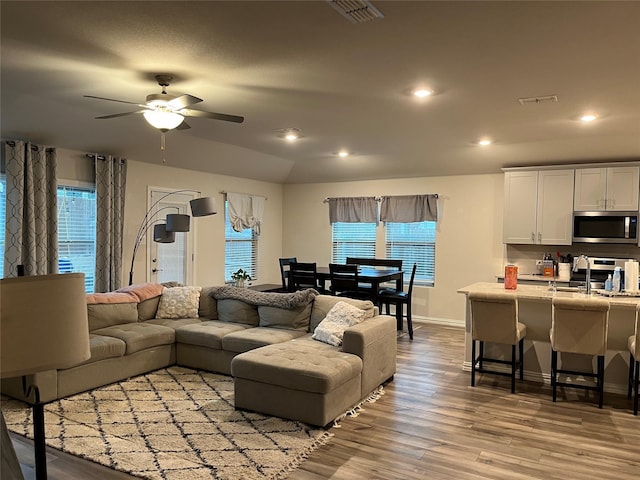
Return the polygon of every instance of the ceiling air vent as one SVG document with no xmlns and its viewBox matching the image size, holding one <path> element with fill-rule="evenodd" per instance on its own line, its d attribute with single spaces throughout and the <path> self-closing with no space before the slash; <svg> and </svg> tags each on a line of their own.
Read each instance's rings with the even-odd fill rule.
<svg viewBox="0 0 640 480">
<path fill-rule="evenodd" d="M 384 15 L 367 0 L 326 0 L 329 4 L 343 16 L 353 23 L 364 23 L 379 18 L 384 18 Z"/>
<path fill-rule="evenodd" d="M 523 105 L 531 104 L 552 103 L 557 103 L 558 99 L 557 95 L 545 95 L 547 96 L 527 97 L 523 97 L 518 99 L 519 103 Z"/>
</svg>

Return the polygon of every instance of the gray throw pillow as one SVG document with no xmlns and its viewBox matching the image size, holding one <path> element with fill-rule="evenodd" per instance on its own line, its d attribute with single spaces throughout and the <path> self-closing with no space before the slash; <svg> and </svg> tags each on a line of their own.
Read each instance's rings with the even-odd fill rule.
<svg viewBox="0 0 640 480">
<path fill-rule="evenodd" d="M 221 299 L 217 301 L 218 319 L 221 321 L 246 324 L 253 326 L 258 326 L 259 322 L 258 306 L 248 304 L 239 300 L 231 299 Z"/>
</svg>

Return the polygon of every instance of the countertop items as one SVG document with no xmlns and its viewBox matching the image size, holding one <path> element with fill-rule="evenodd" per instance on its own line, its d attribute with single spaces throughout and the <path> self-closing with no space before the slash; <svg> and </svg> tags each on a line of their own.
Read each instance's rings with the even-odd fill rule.
<svg viewBox="0 0 640 480">
<path fill-rule="evenodd" d="M 456 290 L 457 292 L 467 294 L 473 292 L 483 293 L 486 292 L 506 292 L 517 296 L 518 298 L 530 300 L 550 301 L 554 296 L 568 298 L 588 298 L 607 299 L 612 306 L 620 306 L 634 308 L 640 303 L 640 297 L 633 297 L 629 295 L 621 294 L 610 296 L 604 294 L 610 293 L 603 290 L 594 290 L 591 295 L 576 291 L 553 291 L 549 289 L 548 285 L 518 285 L 517 290 L 506 290 L 503 284 L 499 283 L 485 282 L 478 282 Z"/>
</svg>

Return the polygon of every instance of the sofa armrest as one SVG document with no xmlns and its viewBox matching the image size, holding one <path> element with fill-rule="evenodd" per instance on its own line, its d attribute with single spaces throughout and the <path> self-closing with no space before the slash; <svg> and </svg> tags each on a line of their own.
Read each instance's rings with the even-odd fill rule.
<svg viewBox="0 0 640 480">
<path fill-rule="evenodd" d="M 363 360 L 362 385 L 362 397 L 366 396 L 382 383 L 390 378 L 395 374 L 396 368 L 397 342 L 397 323 L 395 317 L 384 315 L 379 315 L 366 320 L 359 324 L 345 330 L 343 340 L 343 351 L 357 355 Z"/>
<path fill-rule="evenodd" d="M 47 370 L 49 371 L 39 372 L 32 375 L 26 375 L 26 381 L 27 385 L 34 385 L 38 387 L 40 396 L 40 402 L 45 403 L 58 399 L 57 380 L 57 370 Z M 22 377 L 14 377 L 10 378 L 2 379 L 0 389 L 2 394 L 27 402 L 34 402 L 34 396 L 26 397 L 23 387 Z"/>
</svg>

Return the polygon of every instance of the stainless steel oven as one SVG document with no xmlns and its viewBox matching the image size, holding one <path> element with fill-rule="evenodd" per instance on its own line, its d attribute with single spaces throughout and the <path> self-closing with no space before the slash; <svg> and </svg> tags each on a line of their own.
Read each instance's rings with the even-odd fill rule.
<svg viewBox="0 0 640 480">
<path fill-rule="evenodd" d="M 582 211 L 580 212 L 574 212 L 573 221 L 573 243 L 625 243 L 638 244 L 638 211 L 596 211 L 586 212 Z"/>
</svg>

